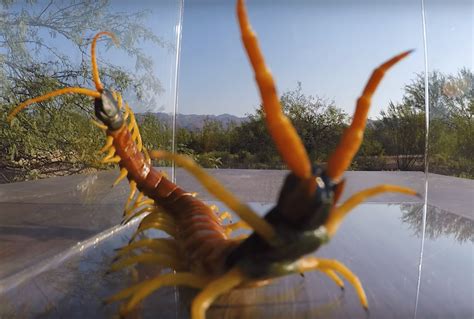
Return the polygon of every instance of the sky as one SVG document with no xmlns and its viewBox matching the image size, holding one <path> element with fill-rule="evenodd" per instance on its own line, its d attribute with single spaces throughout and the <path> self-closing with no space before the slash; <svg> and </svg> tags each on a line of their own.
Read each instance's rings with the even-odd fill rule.
<svg viewBox="0 0 474 319">
<path fill-rule="evenodd" d="M 400 101 L 403 94 L 403 87 L 424 69 L 421 1 L 309 1 L 247 1 L 250 20 L 257 34 L 268 65 L 273 73 L 280 93 L 294 89 L 298 81 L 302 82 L 304 93 L 332 100 L 345 111 L 352 115 L 355 102 L 373 69 L 384 61 L 396 54 L 407 49 L 415 49 L 414 54 L 388 72 L 374 96 L 370 117 L 375 117 L 392 101 Z M 179 107 L 180 112 L 205 114 L 228 113 L 240 116 L 254 111 L 260 102 L 253 76 L 241 43 L 235 16 L 234 1 L 185 1 L 181 61 Z M 429 61 L 430 70 L 436 69 L 454 74 L 462 66 L 473 68 L 473 5 L 471 1 L 436 2 L 428 1 L 426 12 Z"/>
<path fill-rule="evenodd" d="M 316 96 L 332 101 L 346 112 L 352 114 L 356 101 L 373 69 L 386 60 L 404 50 L 415 49 L 414 53 L 389 71 L 373 98 L 373 102 L 369 117 L 376 118 L 390 101 L 396 102 L 402 99 L 404 86 L 414 79 L 416 74 L 424 71 L 423 39 L 421 13 L 421 1 L 413 0 L 384 1 L 366 0 L 355 1 L 281 0 L 247 0 L 250 20 L 258 36 L 266 61 L 274 76 L 279 93 L 295 89 L 299 80 L 305 94 Z M 254 112 L 261 102 L 251 69 L 241 43 L 235 12 L 235 2 L 230 0 L 184 0 L 184 7 L 178 90 L 178 112 L 185 114 L 220 114 L 227 113 L 239 116 Z M 474 4 L 471 0 L 426 1 L 428 69 L 454 74 L 462 67 L 473 68 L 473 39 Z M 176 46 L 179 15 L 179 0 L 135 1 L 118 0 L 110 2 L 110 9 L 119 12 L 128 12 L 146 10 L 148 14 L 143 23 L 170 44 Z M 148 111 L 173 112 L 175 100 L 175 81 L 176 53 L 144 41 L 141 48 L 153 58 L 155 75 L 160 79 L 163 90 L 158 97 L 158 103 Z M 98 44 L 99 57 L 133 70 L 135 61 L 117 48 L 105 49 L 103 44 Z M 48 39 L 48 44 L 63 48 L 66 53 L 80 60 L 80 53 L 68 44 L 66 39 L 59 37 Z M 134 110 L 139 112 L 146 111 L 130 96 Z M 42 10 L 46 2 L 40 0 L 34 4 L 36 10 Z"/>
</svg>

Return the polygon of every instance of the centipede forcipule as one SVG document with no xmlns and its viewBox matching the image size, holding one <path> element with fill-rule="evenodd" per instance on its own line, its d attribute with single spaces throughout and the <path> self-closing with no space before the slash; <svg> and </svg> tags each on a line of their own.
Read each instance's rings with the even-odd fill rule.
<svg viewBox="0 0 474 319">
<path fill-rule="evenodd" d="M 218 296 L 236 287 L 264 284 L 277 277 L 317 270 L 328 276 L 340 287 L 344 286 L 341 276 L 353 285 L 363 307 L 368 308 L 367 298 L 358 277 L 339 261 L 308 256 L 332 238 L 348 212 L 367 198 L 387 191 L 418 195 L 412 189 L 391 185 L 381 185 L 358 192 L 342 204 L 336 205 L 344 187 L 343 173 L 349 166 L 361 144 L 372 96 L 387 70 L 408 55 L 410 50 L 397 55 L 374 70 L 358 102 L 352 122 L 343 135 L 341 141 L 328 161 L 327 169 L 313 165 L 294 127 L 282 111 L 272 75 L 266 65 L 255 34 L 250 25 L 243 0 L 237 0 L 237 14 L 243 43 L 253 69 L 261 97 L 268 130 L 290 172 L 285 180 L 276 205 L 262 219 L 247 205 L 241 202 L 223 186 L 188 157 L 161 151 L 148 151 L 144 149 L 135 116 L 119 93 L 107 90 L 100 82 L 95 53 L 96 42 L 102 35 L 114 36 L 107 32 L 99 32 L 92 41 L 92 73 L 96 90 L 74 87 L 61 89 L 24 102 L 10 112 L 9 120 L 29 105 L 63 94 L 74 93 L 87 95 L 94 98 L 95 115 L 100 122 L 95 122 L 108 136 L 102 152 L 108 152 L 102 163 L 117 163 L 121 170 L 117 182 L 127 177 L 131 190 L 125 207 L 124 222 L 145 214 L 128 245 L 119 250 L 115 263 L 110 267 L 112 271 L 143 263 L 167 267 L 175 271 L 156 276 L 127 288 L 108 298 L 106 303 L 126 299 L 120 314 L 127 314 L 154 291 L 164 286 L 188 286 L 202 290 L 194 299 L 191 306 L 191 316 L 195 319 L 205 318 L 205 312 Z M 236 225 L 254 230 L 248 237 L 230 238 L 231 228 L 223 224 L 226 213 L 217 216 L 213 208 L 172 182 L 162 173 L 152 166 L 151 159 L 173 160 L 197 178 L 207 190 L 237 214 L 243 220 Z M 170 238 L 145 238 L 138 236 L 149 229 L 158 229 L 167 233 Z"/>
</svg>

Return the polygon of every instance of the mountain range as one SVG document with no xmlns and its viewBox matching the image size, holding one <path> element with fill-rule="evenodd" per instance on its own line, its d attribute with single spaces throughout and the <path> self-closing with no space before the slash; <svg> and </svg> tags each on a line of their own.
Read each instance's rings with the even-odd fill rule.
<svg viewBox="0 0 474 319">
<path fill-rule="evenodd" d="M 209 115 L 187 114 L 177 114 L 177 126 L 183 128 L 190 130 L 198 130 L 202 129 L 206 120 L 216 121 L 222 124 L 225 129 L 227 127 L 232 123 L 239 125 L 248 120 L 248 117 L 238 117 L 230 114 L 224 113 L 226 114 L 214 115 Z M 157 118 L 161 122 L 168 123 L 172 123 L 172 114 L 161 112 L 154 113 L 145 113 L 150 114 Z M 138 121 L 145 114 L 143 113 L 138 113 L 136 114 Z"/>
</svg>

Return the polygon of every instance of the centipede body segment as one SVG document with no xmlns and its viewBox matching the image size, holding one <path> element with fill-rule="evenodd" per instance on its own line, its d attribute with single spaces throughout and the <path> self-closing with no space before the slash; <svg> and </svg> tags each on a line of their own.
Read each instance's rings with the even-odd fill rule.
<svg viewBox="0 0 474 319">
<path fill-rule="evenodd" d="M 412 189 L 391 185 L 382 185 L 359 192 L 340 205 L 336 205 L 344 186 L 342 174 L 349 166 L 361 143 L 371 97 L 387 70 L 411 52 L 404 52 L 387 61 L 375 70 L 357 103 L 353 120 L 333 155 L 329 158 L 327 170 L 312 164 L 305 149 L 292 124 L 282 111 L 273 78 L 259 47 L 257 38 L 249 22 L 243 0 L 237 0 L 237 14 L 243 43 L 253 69 L 263 104 L 268 129 L 283 160 L 290 170 L 282 188 L 277 204 L 262 218 L 190 159 L 184 156 L 163 151 L 148 151 L 144 148 L 134 114 L 118 93 L 107 90 L 100 81 L 95 52 L 96 40 L 103 35 L 114 36 L 107 32 L 97 33 L 92 44 L 92 72 L 96 90 L 81 88 L 66 88 L 26 101 L 11 111 L 9 120 L 28 105 L 63 94 L 84 94 L 94 98 L 96 125 L 105 131 L 107 138 L 101 152 L 107 153 L 101 162 L 118 164 L 121 173 L 114 185 L 126 178 L 130 185 L 130 192 L 124 208 L 124 224 L 136 217 L 143 217 L 129 244 L 119 250 L 110 271 L 116 271 L 146 263 L 175 270 L 126 288 L 107 299 L 108 303 L 126 299 L 121 308 L 121 314 L 128 313 L 150 294 L 161 287 L 181 285 L 201 289 L 191 305 L 192 319 L 202 319 L 212 302 L 220 295 L 238 286 L 264 284 L 277 277 L 317 270 L 329 277 L 340 287 L 344 287 L 344 278 L 354 287 L 363 307 L 368 309 L 368 302 L 361 283 L 355 274 L 339 261 L 308 256 L 333 238 L 344 217 L 351 209 L 369 197 L 388 191 L 416 195 Z M 214 208 L 172 182 L 152 165 L 152 158 L 173 160 L 197 178 L 208 190 L 237 214 L 243 220 L 231 226 L 223 224 L 230 217 L 229 213 L 217 214 Z M 248 237 L 232 238 L 232 232 L 239 227 L 254 230 Z M 151 229 L 167 232 L 168 238 L 146 237 L 145 233 Z"/>
</svg>

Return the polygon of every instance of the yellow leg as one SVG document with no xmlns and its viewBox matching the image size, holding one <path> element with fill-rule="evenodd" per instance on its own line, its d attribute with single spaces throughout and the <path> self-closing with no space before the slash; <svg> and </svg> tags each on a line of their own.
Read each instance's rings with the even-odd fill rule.
<svg viewBox="0 0 474 319">
<path fill-rule="evenodd" d="M 133 235 L 130 240 L 130 242 L 133 242 L 138 235 L 143 232 L 150 229 L 155 229 L 163 231 L 173 238 L 177 238 L 177 233 L 176 228 L 171 225 L 167 224 L 166 222 L 160 221 L 155 221 L 152 223 L 150 223 L 145 226 L 141 226 L 137 229 Z"/>
<path fill-rule="evenodd" d="M 224 212 L 219 215 L 219 220 L 220 218 L 221 222 L 223 222 L 227 220 L 230 220 L 228 221 L 232 222 L 232 215 L 228 212 L 226 211 Z"/>
<path fill-rule="evenodd" d="M 107 136 L 105 145 L 99 150 L 99 153 L 102 153 L 106 151 L 111 147 L 112 147 L 113 143 L 113 137 L 111 136 Z"/>
<path fill-rule="evenodd" d="M 115 147 L 111 146 L 108 151 L 107 155 L 102 159 L 102 162 L 106 162 L 112 158 L 113 158 L 116 152 L 116 151 Z"/>
<path fill-rule="evenodd" d="M 125 113 L 124 111 L 123 120 L 125 121 L 129 118 L 130 114 L 130 107 L 129 109 L 128 104 L 126 104 Z"/>
<path fill-rule="evenodd" d="M 377 195 L 386 192 L 396 192 L 405 194 L 409 195 L 413 195 L 420 196 L 417 192 L 409 188 L 394 185 L 384 184 L 378 186 L 366 189 L 355 194 L 338 207 L 333 208 L 325 224 L 325 226 L 330 236 L 334 235 L 343 219 L 347 214 L 351 210 L 356 206 L 365 200 L 369 197 Z"/>
<path fill-rule="evenodd" d="M 172 239 L 168 238 L 148 238 L 133 242 L 128 245 L 121 248 L 117 251 L 117 256 L 119 257 L 124 255 L 136 249 L 141 249 L 143 248 L 151 250 L 158 253 L 162 253 L 170 255 L 177 256 L 179 248 L 176 241 Z"/>
<path fill-rule="evenodd" d="M 116 99 L 118 108 L 121 109 L 122 109 L 123 105 L 123 101 L 122 96 L 118 91 L 116 94 Z"/>
<path fill-rule="evenodd" d="M 183 269 L 184 267 L 183 263 L 179 261 L 178 257 L 175 257 L 165 254 L 143 253 L 143 254 L 133 256 L 128 258 L 120 259 L 111 265 L 109 272 L 114 272 L 138 263 L 146 263 L 155 264 L 171 268 L 175 270 Z"/>
<path fill-rule="evenodd" d="M 104 131 L 108 130 L 107 129 L 107 126 L 93 119 L 91 119 L 91 122 L 100 129 Z"/>
<path fill-rule="evenodd" d="M 206 286 L 202 292 L 197 295 L 192 304 L 191 315 L 193 319 L 205 319 L 205 313 L 213 301 L 220 295 L 228 291 L 242 283 L 246 279 L 245 277 L 238 268 L 233 268 L 227 273 L 211 282 Z"/>
<path fill-rule="evenodd" d="M 112 163 L 116 164 L 120 162 L 121 160 L 122 159 L 118 156 L 114 156 L 116 157 L 113 157 L 109 159 L 105 159 L 101 160 L 101 163 L 105 164 L 110 163 Z"/>
<path fill-rule="evenodd" d="M 239 0 L 237 4 L 237 11 L 242 40 L 255 73 L 255 77 L 259 88 L 268 129 L 283 160 L 294 174 L 301 178 L 309 178 L 311 175 L 311 162 L 303 144 L 291 122 L 282 111 L 279 99 L 273 78 L 270 71 L 265 64 L 264 58 L 259 47 L 257 38 L 250 24 L 243 0 Z"/>
<path fill-rule="evenodd" d="M 327 274 L 327 270 L 334 271 L 338 272 L 340 274 L 353 285 L 362 305 L 366 309 L 368 309 L 368 303 L 367 298 L 361 283 L 358 277 L 344 265 L 340 262 L 336 260 L 326 259 L 322 259 L 314 257 L 306 257 L 298 261 L 298 272 L 302 273 L 305 272 L 315 270 L 320 270 Z M 333 280 L 333 278 L 329 275 Z"/>
<path fill-rule="evenodd" d="M 127 177 L 128 173 L 128 172 L 126 168 L 121 168 L 119 177 L 115 180 L 112 186 L 114 187 L 120 183 L 123 179 Z"/>
<path fill-rule="evenodd" d="M 321 268 L 317 270 L 319 270 L 330 278 L 342 289 L 344 289 L 344 284 L 340 277 L 332 270 L 330 269 Z"/>
<path fill-rule="evenodd" d="M 130 188 L 130 192 L 125 205 L 124 211 L 124 215 L 125 217 L 125 213 L 131 202 L 137 190 L 137 185 L 135 181 L 131 181 L 129 182 Z"/>
<path fill-rule="evenodd" d="M 166 229 L 173 232 L 175 234 L 176 234 L 176 230 L 175 232 L 176 226 L 175 221 L 169 216 L 165 215 L 161 213 L 152 213 L 148 215 L 141 221 L 139 226 L 137 230 L 137 233 L 148 229 L 155 228 L 162 229 L 162 230 Z"/>
<path fill-rule="evenodd" d="M 158 221 L 162 221 L 166 223 L 172 227 L 176 227 L 175 220 L 172 216 L 160 210 L 155 209 L 152 213 L 148 214 L 141 222 L 140 224 L 141 226 L 145 226 L 146 224 L 151 223 Z"/>
<path fill-rule="evenodd" d="M 146 164 L 147 162 L 150 166 L 151 164 L 151 159 L 149 154 L 146 148 L 143 147 L 142 150 L 143 148 L 143 153 L 145 158 Z M 163 171 L 163 175 L 167 178 L 168 178 L 165 174 Z M 139 141 L 140 143 L 141 141 L 141 135 Z"/>
<path fill-rule="evenodd" d="M 360 98 L 358 99 L 355 113 L 351 124 L 343 133 L 341 140 L 336 149 L 329 158 L 328 163 L 327 173 L 330 178 L 335 181 L 339 180 L 344 172 L 349 166 L 358 150 L 362 142 L 367 118 L 372 96 L 387 70 L 411 53 L 413 51 L 410 50 L 397 55 L 374 70 Z"/>
<path fill-rule="evenodd" d="M 238 229 L 244 229 L 251 230 L 251 227 L 244 222 L 242 221 L 238 221 L 238 222 L 226 225 L 225 228 L 226 235 L 228 235 L 228 236 L 234 231 Z"/>
<path fill-rule="evenodd" d="M 129 216 L 121 222 L 123 223 L 121 224 L 126 224 L 132 220 L 133 219 L 140 216 L 141 215 L 146 213 L 150 213 L 155 211 L 156 207 L 145 207 Z"/>
<path fill-rule="evenodd" d="M 171 153 L 164 151 L 153 151 L 149 154 L 153 158 L 160 159 L 173 160 L 178 165 L 186 169 L 198 179 L 208 191 L 234 211 L 242 219 L 270 244 L 272 244 L 275 235 L 275 231 L 271 225 L 267 221 L 260 217 L 247 205 L 238 200 L 238 199 L 213 177 L 208 174 L 190 158 L 186 156 Z"/>
<path fill-rule="evenodd" d="M 153 205 L 154 204 L 154 200 L 150 199 L 144 199 L 143 201 L 144 194 L 140 192 L 135 200 L 134 204 L 132 205 L 130 205 L 125 209 L 124 216 L 129 216 L 135 210 L 143 206 L 149 205 Z"/>
<path fill-rule="evenodd" d="M 131 311 L 137 304 L 157 289 L 167 286 L 186 286 L 198 289 L 202 289 L 209 282 L 208 278 L 185 272 L 180 272 L 176 273 L 170 273 L 162 275 L 150 280 L 148 280 L 123 290 L 104 301 L 108 303 L 130 297 L 130 299 L 126 305 L 121 309 L 121 315 L 124 315 Z"/>
</svg>

